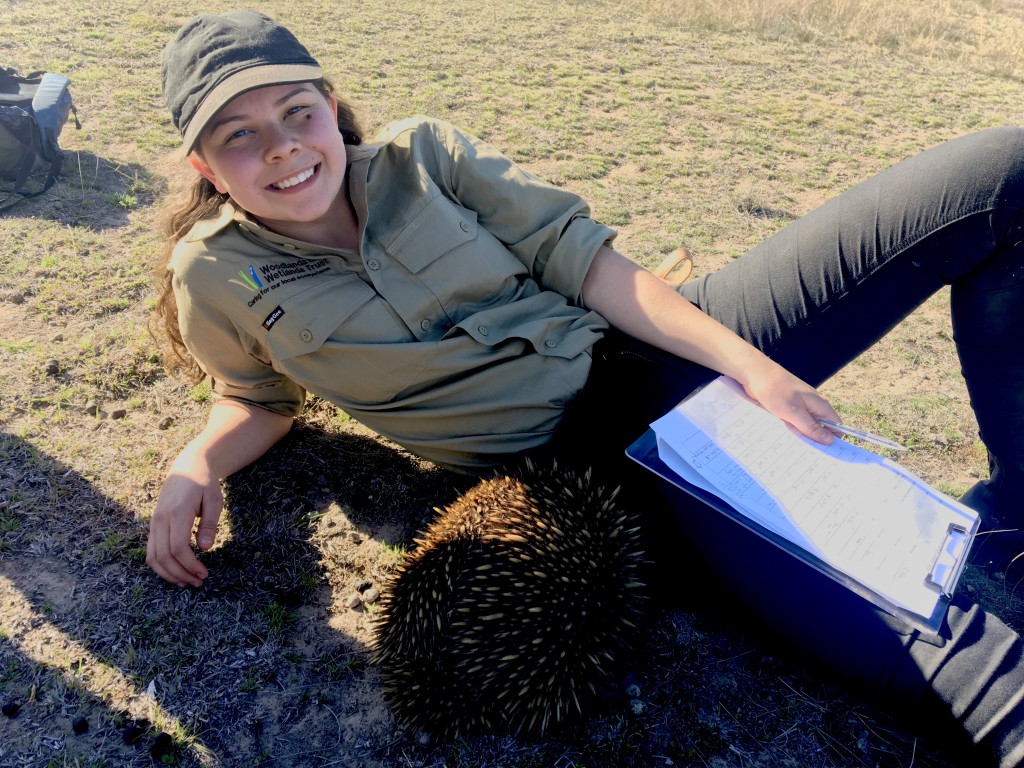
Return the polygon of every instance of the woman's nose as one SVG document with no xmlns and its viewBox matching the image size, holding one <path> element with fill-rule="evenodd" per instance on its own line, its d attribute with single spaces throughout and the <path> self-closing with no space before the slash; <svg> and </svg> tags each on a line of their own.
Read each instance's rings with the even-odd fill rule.
<svg viewBox="0 0 1024 768">
<path fill-rule="evenodd" d="M 284 127 L 277 127 L 269 129 L 265 136 L 265 154 L 268 162 L 277 159 L 289 156 L 299 151 L 299 143 L 294 135 Z"/>
</svg>

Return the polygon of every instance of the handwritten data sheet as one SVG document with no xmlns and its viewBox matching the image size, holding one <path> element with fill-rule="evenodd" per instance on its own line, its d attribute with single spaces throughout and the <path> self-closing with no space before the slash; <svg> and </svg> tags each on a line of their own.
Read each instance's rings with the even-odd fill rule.
<svg viewBox="0 0 1024 768">
<path fill-rule="evenodd" d="M 951 531 L 971 530 L 977 515 L 937 491 L 894 462 L 837 438 L 829 447 L 809 440 L 747 398 L 738 383 L 722 376 L 651 425 L 657 436 L 659 458 L 683 479 L 719 497 L 752 520 L 789 541 L 903 609 L 926 617 L 932 613 L 956 562 L 965 555 L 966 535 L 958 551 L 950 542 Z"/>
</svg>

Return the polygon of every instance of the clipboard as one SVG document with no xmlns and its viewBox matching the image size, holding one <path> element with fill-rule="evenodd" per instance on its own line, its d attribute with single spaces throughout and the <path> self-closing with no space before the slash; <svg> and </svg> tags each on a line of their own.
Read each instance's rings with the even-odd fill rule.
<svg viewBox="0 0 1024 768">
<path fill-rule="evenodd" d="M 649 429 L 625 451 L 627 456 L 659 477 L 672 488 L 681 490 L 761 538 L 769 542 L 816 571 L 826 576 L 877 607 L 928 634 L 937 634 L 943 622 L 947 608 L 965 568 L 973 539 L 978 530 L 979 520 L 977 515 L 953 500 L 949 500 L 952 520 L 943 531 L 936 531 L 941 543 L 923 568 L 920 577 L 935 598 L 926 610 L 910 610 L 891 599 L 884 593 L 867 585 L 793 540 L 762 524 L 714 493 L 683 478 L 659 456 L 658 441 L 654 429 Z M 943 495 L 912 478 L 931 494 L 938 497 Z"/>
</svg>

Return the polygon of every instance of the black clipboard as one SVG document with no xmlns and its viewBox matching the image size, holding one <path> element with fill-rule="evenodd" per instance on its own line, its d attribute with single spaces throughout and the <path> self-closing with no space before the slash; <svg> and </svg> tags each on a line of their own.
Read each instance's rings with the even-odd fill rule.
<svg viewBox="0 0 1024 768">
<path fill-rule="evenodd" d="M 738 510 L 719 497 L 686 481 L 659 458 L 656 434 L 649 428 L 640 438 L 626 449 L 627 456 L 672 486 L 695 498 L 728 518 L 736 524 L 765 540 L 874 605 L 923 632 L 932 635 L 938 634 L 954 592 L 966 565 L 971 545 L 980 523 L 976 517 L 968 525 L 950 525 L 943 545 L 937 553 L 930 572 L 921 576 L 936 588 L 937 597 L 934 609 L 930 615 L 924 616 L 901 607 L 815 555 L 772 530 L 766 528 Z"/>
</svg>

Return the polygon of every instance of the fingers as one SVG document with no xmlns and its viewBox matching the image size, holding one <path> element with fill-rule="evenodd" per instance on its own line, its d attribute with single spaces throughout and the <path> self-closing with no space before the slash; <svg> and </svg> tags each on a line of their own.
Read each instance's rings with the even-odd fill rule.
<svg viewBox="0 0 1024 768">
<path fill-rule="evenodd" d="M 756 399 L 768 410 L 788 423 L 803 435 L 816 442 L 829 446 L 836 436 L 818 420 L 820 419 L 839 421 L 839 416 L 829 402 L 810 386 L 790 374 L 785 375 L 773 381 L 764 389 L 761 397 Z"/>
<path fill-rule="evenodd" d="M 809 394 L 805 394 L 801 399 L 804 409 L 804 414 L 799 425 L 795 425 L 804 435 L 821 444 L 830 445 L 835 438 L 835 434 L 818 420 L 823 419 L 837 422 L 841 419 L 838 414 L 827 400 L 812 390 Z"/>
<path fill-rule="evenodd" d="M 808 412 L 816 419 L 824 419 L 837 422 L 841 421 L 839 414 L 828 401 L 815 390 L 811 390 L 810 396 L 805 398 L 805 401 Z"/>
<path fill-rule="evenodd" d="M 819 443 L 825 445 L 831 445 L 835 438 L 835 434 L 825 426 L 814 420 L 806 429 L 801 429 L 802 434 Z"/>
<path fill-rule="evenodd" d="M 196 535 L 196 541 L 199 548 L 205 551 L 211 548 L 215 541 L 223 503 L 223 497 L 218 483 L 206 489 L 204 493 L 203 506 L 200 521 Z"/>
<path fill-rule="evenodd" d="M 209 572 L 195 555 L 191 547 L 192 530 L 196 517 L 201 517 L 205 525 L 204 535 L 211 545 L 214 539 L 222 501 L 218 483 L 212 490 L 188 478 L 172 475 L 165 483 L 152 518 L 147 546 L 147 562 L 160 577 L 179 586 L 201 587 Z"/>
<path fill-rule="evenodd" d="M 147 563 L 159 576 L 169 582 L 181 587 L 187 586 L 200 587 L 208 573 L 191 550 L 190 544 L 191 530 L 189 530 L 187 538 L 172 534 L 169 528 L 165 530 L 151 530 L 147 550 Z M 185 545 L 180 545 L 183 540 Z"/>
<path fill-rule="evenodd" d="M 783 413 L 775 413 L 781 418 L 805 436 L 816 442 L 827 445 L 831 444 L 834 438 L 834 434 L 818 421 L 816 416 L 801 401 L 793 402 Z"/>
<path fill-rule="evenodd" d="M 803 435 L 821 444 L 831 445 L 835 438 L 835 434 L 821 423 L 819 419 L 840 422 L 839 415 L 827 400 L 808 384 L 776 364 L 771 363 L 768 367 L 759 371 L 743 384 L 748 395 L 768 411 L 789 424 Z"/>
</svg>

